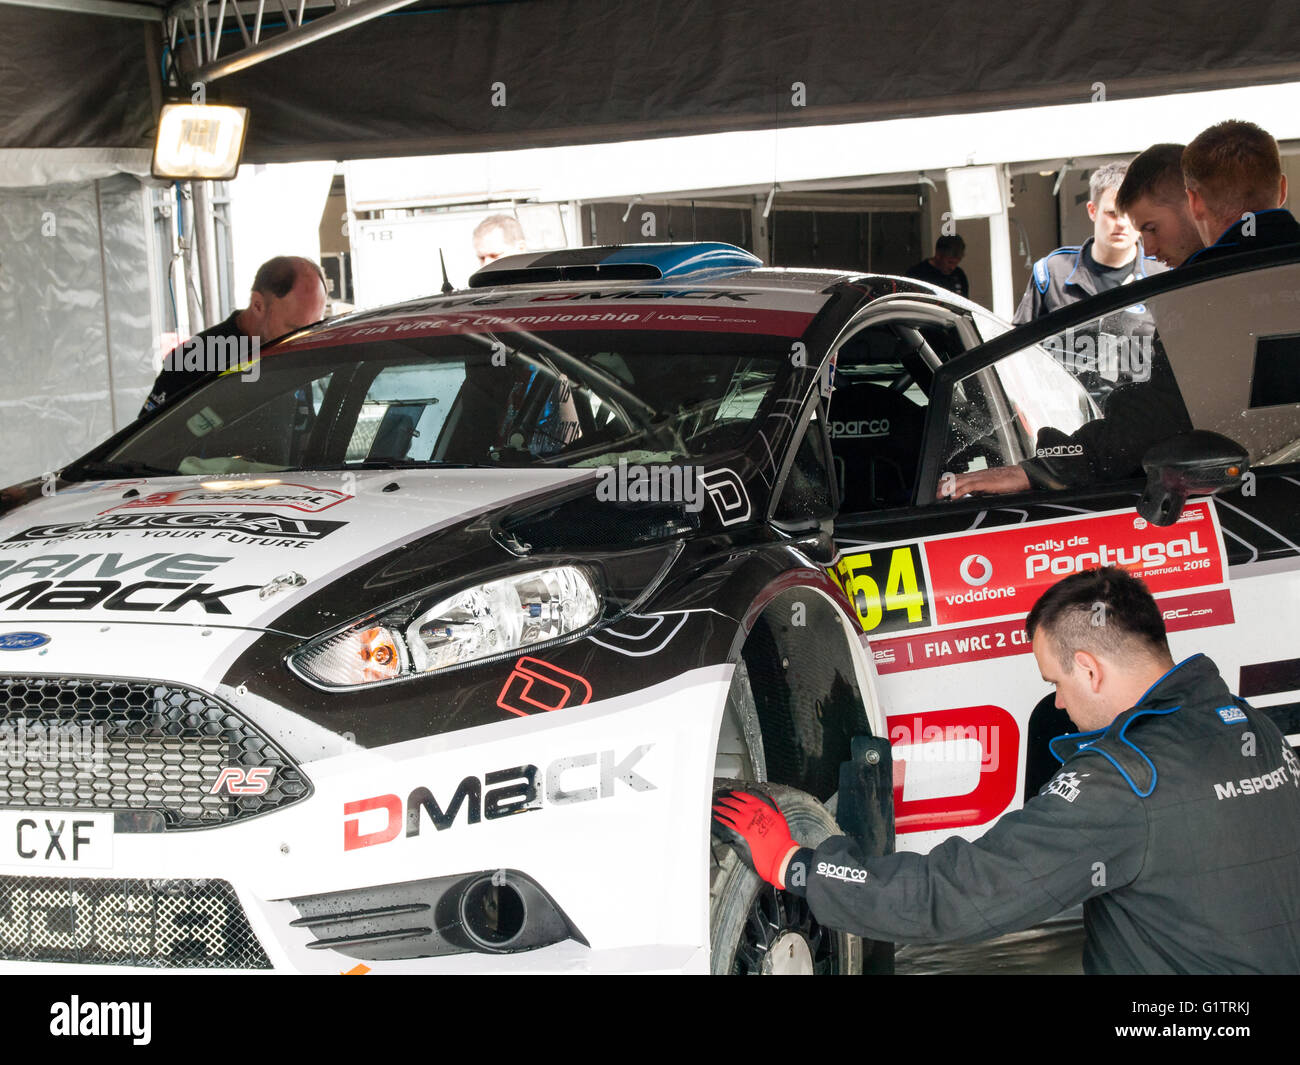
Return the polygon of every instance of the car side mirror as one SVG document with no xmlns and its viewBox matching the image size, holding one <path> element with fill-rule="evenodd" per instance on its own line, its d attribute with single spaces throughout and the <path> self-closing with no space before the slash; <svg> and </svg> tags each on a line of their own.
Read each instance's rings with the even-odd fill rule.
<svg viewBox="0 0 1300 1065">
<path fill-rule="evenodd" d="M 1137 507 L 1138 514 L 1156 526 L 1168 526 L 1177 522 L 1189 495 L 1208 494 L 1239 485 L 1249 465 L 1249 456 L 1246 449 L 1231 439 L 1210 431 L 1197 430 L 1173 437 L 1151 447 L 1142 460 L 1147 476 L 1147 486 Z"/>
</svg>

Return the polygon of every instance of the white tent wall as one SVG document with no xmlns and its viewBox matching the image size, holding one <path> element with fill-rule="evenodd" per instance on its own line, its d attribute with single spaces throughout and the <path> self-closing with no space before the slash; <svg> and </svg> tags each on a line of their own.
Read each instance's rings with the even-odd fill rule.
<svg viewBox="0 0 1300 1065">
<path fill-rule="evenodd" d="M 245 307 L 257 268 L 268 259 L 281 255 L 299 255 L 318 262 L 320 258 L 320 227 L 336 164 L 328 161 L 292 163 L 273 166 L 245 165 L 228 187 L 230 197 L 234 276 L 233 307 Z"/>
<path fill-rule="evenodd" d="M 0 189 L 0 406 L 0 483 L 9 484 L 57 469 L 133 420 L 153 378 L 158 328 L 151 283 L 157 258 L 152 247 L 152 222 L 148 191 L 136 177 L 121 175 L 96 181 L 25 189 Z"/>
</svg>

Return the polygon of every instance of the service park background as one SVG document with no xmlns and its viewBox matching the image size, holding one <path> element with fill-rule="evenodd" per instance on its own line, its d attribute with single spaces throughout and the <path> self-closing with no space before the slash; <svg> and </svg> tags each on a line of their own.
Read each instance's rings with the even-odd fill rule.
<svg viewBox="0 0 1300 1065">
<path fill-rule="evenodd" d="M 375 306 L 440 289 L 440 253 L 456 286 L 476 267 L 468 235 L 487 213 L 514 211 L 534 248 L 671 239 L 719 239 L 745 246 L 771 264 L 901 271 L 930 253 L 948 210 L 948 169 L 991 163 L 1003 178 L 1003 206 L 989 217 L 959 219 L 973 298 L 1008 319 L 1036 257 L 1087 235 L 1086 178 L 1092 168 L 1231 116 L 1252 119 L 1279 138 L 1292 187 L 1300 187 L 1300 21 L 1285 3 L 1151 0 L 1140 5 L 934 2 L 903 4 L 759 0 L 743 3 L 607 0 L 403 3 L 399 0 L 311 1 L 285 8 L 262 0 L 0 0 L 0 483 L 52 472 L 133 419 L 166 349 L 245 303 L 254 268 L 273 253 L 318 257 L 330 276 L 334 310 Z M 231 183 L 168 183 L 149 178 L 155 121 L 162 102 L 196 96 L 251 109 L 243 167 Z"/>
</svg>

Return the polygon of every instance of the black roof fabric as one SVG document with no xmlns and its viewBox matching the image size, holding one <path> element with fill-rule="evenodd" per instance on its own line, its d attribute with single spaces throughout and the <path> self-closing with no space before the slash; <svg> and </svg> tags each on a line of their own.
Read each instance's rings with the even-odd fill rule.
<svg viewBox="0 0 1300 1065">
<path fill-rule="evenodd" d="M 1074 102 L 1300 79 L 1300 21 L 1289 6 L 1265 0 L 1152 0 L 1125 7 L 1097 0 L 1060 4 L 938 0 L 898 3 L 791 0 L 683 4 L 678 0 L 505 0 L 397 11 L 213 83 L 208 96 L 253 109 L 245 157 L 250 162 L 391 156 L 486 150 Z M 159 31 L 157 25 L 0 6 L 0 147 L 147 144 L 151 120 L 142 34 Z M 32 29 L 65 20 L 55 36 Z"/>
</svg>

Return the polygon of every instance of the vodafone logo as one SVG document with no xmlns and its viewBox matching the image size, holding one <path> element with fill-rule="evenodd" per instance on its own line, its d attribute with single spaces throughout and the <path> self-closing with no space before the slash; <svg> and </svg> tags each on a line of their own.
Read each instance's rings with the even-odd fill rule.
<svg viewBox="0 0 1300 1065">
<path fill-rule="evenodd" d="M 979 554 L 970 554 L 960 564 L 959 570 L 960 576 L 967 585 L 974 587 L 981 587 L 989 582 L 993 574 L 993 567 L 988 558 Z"/>
</svg>

